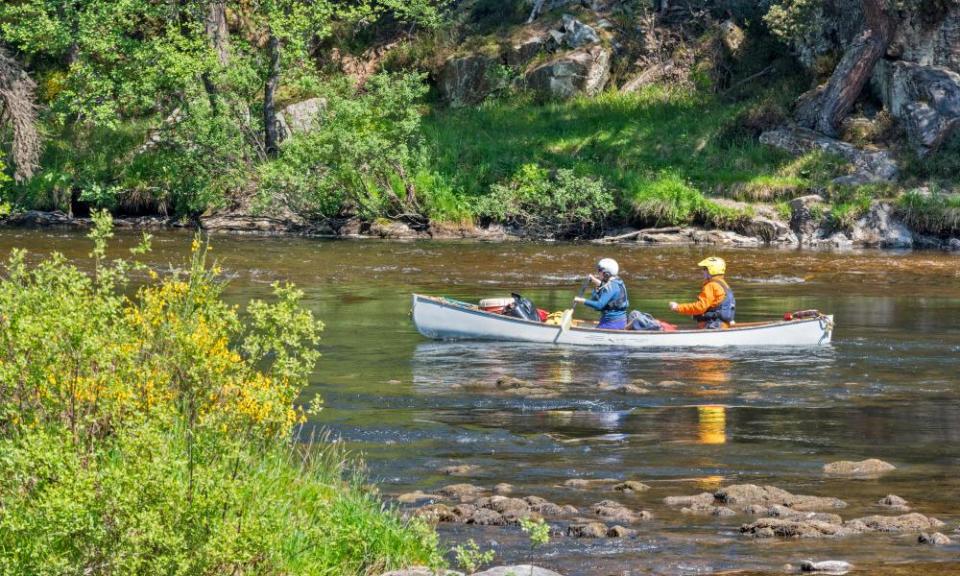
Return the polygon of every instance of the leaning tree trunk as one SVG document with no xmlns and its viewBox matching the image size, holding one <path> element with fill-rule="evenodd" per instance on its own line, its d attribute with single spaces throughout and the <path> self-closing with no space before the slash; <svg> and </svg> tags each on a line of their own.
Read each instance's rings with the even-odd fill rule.
<svg viewBox="0 0 960 576">
<path fill-rule="evenodd" d="M 797 118 L 800 123 L 830 136 L 836 136 L 841 124 L 854 105 L 862 90 L 868 81 L 876 64 L 886 51 L 893 38 L 896 26 L 896 22 L 885 0 L 861 0 L 865 18 L 865 29 L 853 42 L 844 55 L 825 87 L 819 88 L 817 94 L 802 104 L 797 114 Z"/>
<path fill-rule="evenodd" d="M 19 182 L 31 179 L 38 164 L 41 150 L 41 139 L 37 129 L 37 112 L 35 96 L 36 84 L 22 67 L 0 46 L 0 122 L 7 122 L 11 125 L 13 137 L 11 158 L 15 166 L 14 179 Z"/>
<path fill-rule="evenodd" d="M 263 113 L 265 136 L 265 148 L 268 156 L 275 156 L 278 150 L 279 137 L 275 105 L 275 94 L 279 84 L 280 68 L 280 49 L 279 40 L 276 35 L 271 32 L 269 37 L 268 44 L 269 70 L 264 92 Z"/>
</svg>

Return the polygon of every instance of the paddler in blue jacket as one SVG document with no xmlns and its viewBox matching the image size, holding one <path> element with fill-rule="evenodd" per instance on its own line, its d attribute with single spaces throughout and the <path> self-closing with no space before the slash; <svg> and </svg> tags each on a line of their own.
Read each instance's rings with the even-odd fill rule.
<svg viewBox="0 0 960 576">
<path fill-rule="evenodd" d="M 614 259 L 605 258 L 599 261 L 597 268 L 598 277 L 591 274 L 588 279 L 596 286 L 590 299 L 579 297 L 574 300 L 581 303 L 602 313 L 597 329 L 622 330 L 626 329 L 627 312 L 629 305 L 627 290 L 622 280 L 618 277 L 619 265 Z"/>
</svg>

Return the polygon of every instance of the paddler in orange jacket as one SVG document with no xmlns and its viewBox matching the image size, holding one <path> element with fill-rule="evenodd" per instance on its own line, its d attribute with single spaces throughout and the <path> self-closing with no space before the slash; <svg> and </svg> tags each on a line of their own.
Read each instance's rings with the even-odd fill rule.
<svg viewBox="0 0 960 576">
<path fill-rule="evenodd" d="M 725 281 L 724 276 L 726 269 L 726 263 L 721 257 L 708 257 L 697 265 L 702 268 L 704 276 L 704 282 L 697 302 L 681 304 L 670 302 L 669 306 L 672 311 L 685 315 L 693 316 L 700 328 L 711 329 L 725 329 L 734 324 L 736 303 L 733 291 Z"/>
</svg>

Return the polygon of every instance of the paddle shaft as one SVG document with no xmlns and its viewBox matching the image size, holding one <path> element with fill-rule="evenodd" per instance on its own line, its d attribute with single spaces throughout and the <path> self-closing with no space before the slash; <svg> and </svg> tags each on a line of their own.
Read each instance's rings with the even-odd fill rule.
<svg viewBox="0 0 960 576">
<path fill-rule="evenodd" d="M 577 297 L 579 298 L 583 297 L 588 285 L 591 282 L 589 277 L 584 280 L 584 281 L 579 292 Z M 574 310 L 575 311 L 576 307 L 579 302 L 575 298 L 571 310 L 571 318 Z"/>
</svg>

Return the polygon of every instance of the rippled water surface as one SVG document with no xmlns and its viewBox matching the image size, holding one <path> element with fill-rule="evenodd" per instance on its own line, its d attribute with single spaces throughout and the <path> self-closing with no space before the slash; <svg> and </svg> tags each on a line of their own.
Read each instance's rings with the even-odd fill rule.
<svg viewBox="0 0 960 576">
<path fill-rule="evenodd" d="M 849 502 L 844 519 L 884 512 L 873 504 L 885 494 L 900 494 L 916 511 L 945 520 L 942 532 L 960 538 L 960 416 L 960 257 L 938 253 L 845 252 L 839 253 L 772 250 L 718 250 L 729 262 L 741 322 L 776 317 L 790 310 L 816 308 L 836 314 L 835 344 L 821 349 L 629 351 L 505 344 L 431 342 L 417 335 L 409 316 L 412 291 L 471 300 L 519 291 L 550 311 L 568 307 L 581 277 L 601 255 L 620 259 L 633 306 L 679 323 L 666 309 L 667 301 L 695 297 L 700 283 L 694 263 L 707 254 L 701 248 L 646 248 L 559 244 L 399 243 L 216 237 L 215 250 L 230 278 L 229 297 L 239 303 L 269 293 L 271 282 L 291 279 L 307 292 L 306 302 L 326 324 L 321 359 L 309 394 L 321 393 L 327 406 L 316 422 L 363 454 L 371 476 L 388 496 L 465 481 L 487 487 L 508 481 L 519 496 L 535 495 L 583 508 L 609 497 L 655 514 L 634 540 L 558 538 L 534 552 L 518 529 L 441 526 L 441 535 L 451 544 L 472 538 L 507 562 L 530 560 L 568 574 L 694 574 L 744 570 L 767 574 L 807 558 L 847 560 L 872 572 L 885 565 L 890 574 L 957 572 L 960 545 L 935 548 L 916 545 L 916 535 L 872 535 L 831 540 L 755 541 L 739 536 L 738 527 L 750 518 L 691 517 L 661 505 L 664 496 L 693 494 L 735 482 L 772 484 L 797 493 L 837 496 Z M 26 247 L 39 254 L 56 248 L 73 258 L 84 258 L 90 247 L 78 233 L 0 231 L 0 248 Z M 898 470 L 877 480 L 825 479 L 820 467 L 836 459 L 881 458 L 895 464 Z M 567 478 L 638 479 L 652 488 L 633 497 L 603 490 L 573 491 L 560 487 Z M 182 265 L 191 237 L 172 233 L 158 235 L 150 262 L 159 270 Z M 505 375 L 529 381 L 538 392 L 517 394 L 490 386 Z M 467 478 L 451 478 L 438 471 L 453 464 L 476 464 L 480 471 Z M 121 244 L 132 245 L 134 236 L 120 235 Z M 616 390 L 633 383 L 633 395 Z"/>
</svg>

